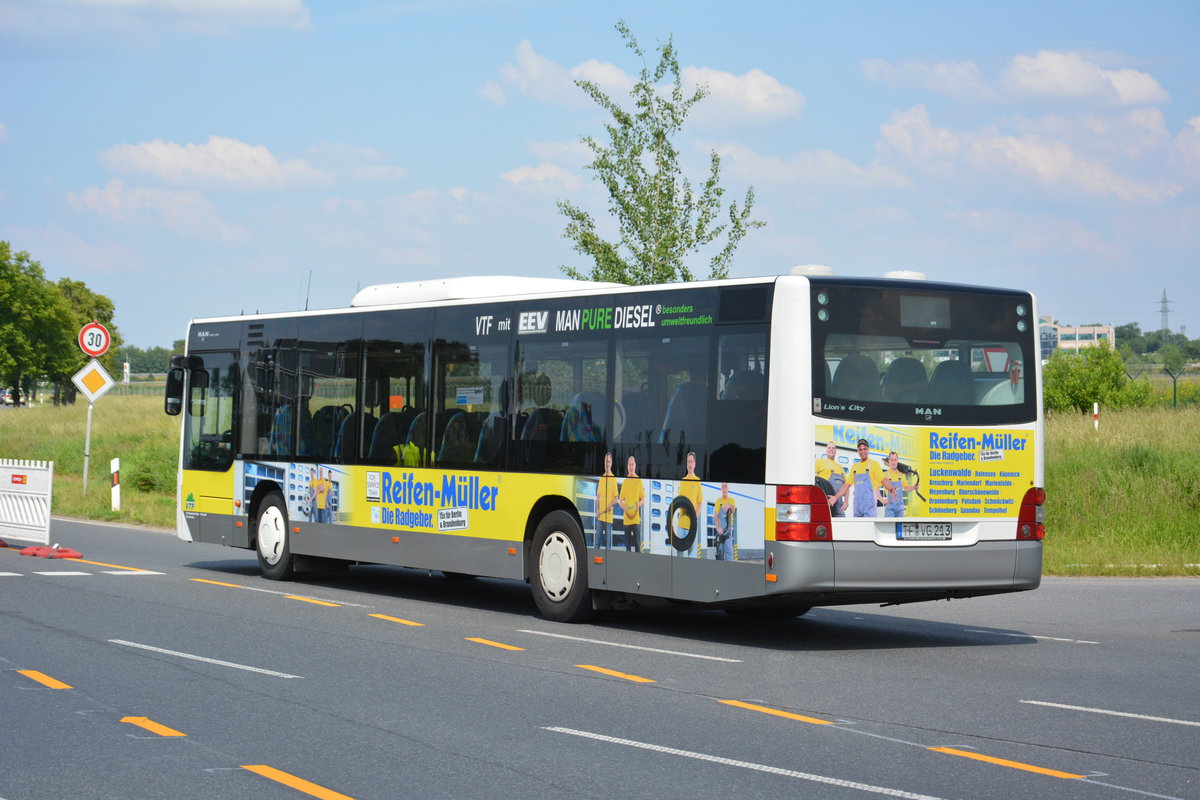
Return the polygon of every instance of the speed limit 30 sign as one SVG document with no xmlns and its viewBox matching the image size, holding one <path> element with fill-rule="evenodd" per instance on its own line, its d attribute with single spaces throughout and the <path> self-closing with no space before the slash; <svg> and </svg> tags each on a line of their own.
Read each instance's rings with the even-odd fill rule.
<svg viewBox="0 0 1200 800">
<path fill-rule="evenodd" d="M 80 346 L 85 354 L 94 358 L 100 357 L 109 349 L 111 342 L 111 336 L 106 327 L 98 322 L 94 321 L 84 325 L 79 333 L 78 340 Z"/>
</svg>

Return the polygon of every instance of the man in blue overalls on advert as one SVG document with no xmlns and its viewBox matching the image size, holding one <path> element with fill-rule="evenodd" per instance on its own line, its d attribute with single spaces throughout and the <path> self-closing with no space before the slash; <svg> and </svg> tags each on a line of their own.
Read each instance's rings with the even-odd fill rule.
<svg viewBox="0 0 1200 800">
<path fill-rule="evenodd" d="M 851 466 L 849 479 L 830 500 L 831 507 L 852 487 L 854 488 L 852 506 L 852 517 L 877 517 L 877 511 L 880 485 L 891 495 L 893 487 L 892 482 L 885 474 L 879 462 L 870 460 L 870 443 L 865 439 L 858 439 L 857 450 L 860 461 Z"/>
</svg>

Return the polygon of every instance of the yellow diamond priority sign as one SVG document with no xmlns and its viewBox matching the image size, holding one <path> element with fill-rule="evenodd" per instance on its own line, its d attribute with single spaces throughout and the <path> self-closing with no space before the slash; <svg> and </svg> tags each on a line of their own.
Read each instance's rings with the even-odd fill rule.
<svg viewBox="0 0 1200 800">
<path fill-rule="evenodd" d="M 92 359 L 87 365 L 72 377 L 73 384 L 86 396 L 89 402 L 93 403 L 107 392 L 115 383 L 97 359 Z"/>
</svg>

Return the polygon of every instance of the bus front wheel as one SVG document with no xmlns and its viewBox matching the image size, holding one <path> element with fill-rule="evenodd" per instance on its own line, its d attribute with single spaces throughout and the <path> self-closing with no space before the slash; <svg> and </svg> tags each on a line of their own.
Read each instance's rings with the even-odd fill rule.
<svg viewBox="0 0 1200 800">
<path fill-rule="evenodd" d="M 591 591 L 588 587 L 586 549 L 580 528 L 573 516 L 564 511 L 554 511 L 541 520 L 535 531 L 532 542 L 531 588 L 538 610 L 545 618 L 562 622 L 584 622 L 594 614 Z"/>
<path fill-rule="evenodd" d="M 282 496 L 277 493 L 273 493 L 266 496 L 260 503 L 254 525 L 256 540 L 256 547 L 260 569 L 264 577 L 273 580 L 287 580 L 294 576 L 294 561 L 290 549 L 287 514 Z"/>
</svg>

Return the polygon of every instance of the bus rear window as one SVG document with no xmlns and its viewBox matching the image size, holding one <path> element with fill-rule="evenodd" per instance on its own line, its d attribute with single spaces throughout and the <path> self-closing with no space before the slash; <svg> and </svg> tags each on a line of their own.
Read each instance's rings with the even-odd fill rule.
<svg viewBox="0 0 1200 800">
<path fill-rule="evenodd" d="M 813 287 L 813 412 L 821 416 L 889 422 L 1017 423 L 1036 418 L 1035 352 L 1030 296 L 1012 292 L 963 291 L 941 286 L 918 293 L 857 282 Z"/>
</svg>

